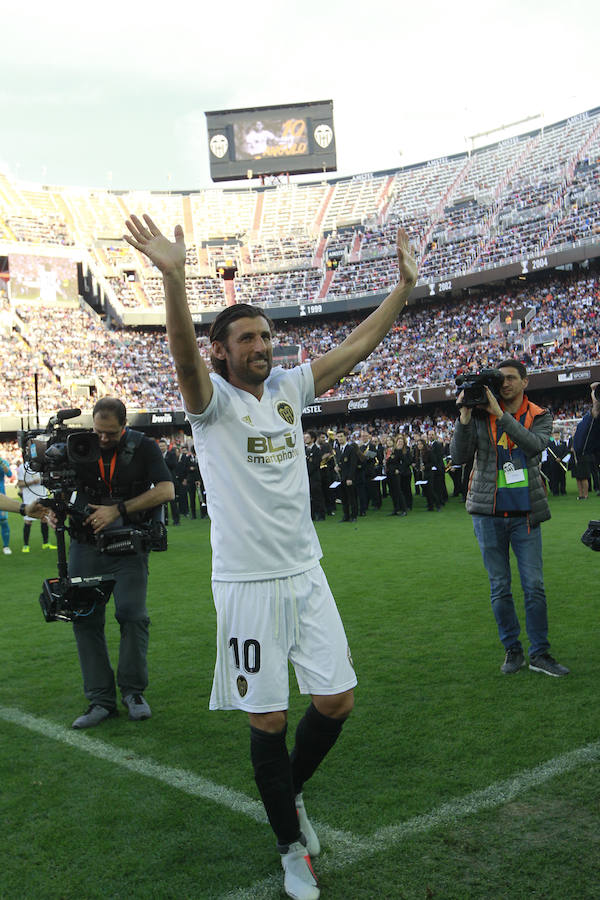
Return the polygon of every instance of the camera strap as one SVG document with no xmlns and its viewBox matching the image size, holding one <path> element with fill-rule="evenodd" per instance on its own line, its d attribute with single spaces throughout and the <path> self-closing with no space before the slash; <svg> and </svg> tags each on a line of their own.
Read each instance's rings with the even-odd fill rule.
<svg viewBox="0 0 600 900">
<path fill-rule="evenodd" d="M 117 456 L 117 451 L 115 448 L 110 463 L 108 476 L 107 480 L 104 461 L 101 454 L 98 460 L 98 465 L 102 480 L 108 489 L 109 495 L 112 495 L 112 482 L 116 466 Z"/>
<path fill-rule="evenodd" d="M 109 496 L 112 496 L 113 488 L 113 481 L 118 459 L 119 463 L 119 471 L 121 472 L 129 466 L 134 456 L 136 450 L 140 445 L 144 437 L 143 433 L 127 428 L 125 434 L 126 440 L 115 448 L 114 452 L 109 465 L 108 479 L 106 475 L 106 467 L 101 455 L 98 461 L 98 465 L 101 478 L 108 489 Z"/>
</svg>

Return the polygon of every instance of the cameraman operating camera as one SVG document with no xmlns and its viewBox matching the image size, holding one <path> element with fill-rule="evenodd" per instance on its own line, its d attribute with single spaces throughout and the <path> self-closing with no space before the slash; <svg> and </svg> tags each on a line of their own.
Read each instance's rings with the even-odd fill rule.
<svg viewBox="0 0 600 900">
<path fill-rule="evenodd" d="M 93 410 L 93 429 L 99 439 L 100 459 L 79 466 L 77 495 L 74 505 L 83 514 L 70 517 L 69 573 L 71 577 L 101 575 L 114 579 L 115 616 L 121 631 L 117 682 L 130 719 L 141 720 L 151 717 L 151 709 L 142 695 L 148 684 L 146 660 L 149 636 L 149 620 L 146 607 L 148 568 L 148 548 L 134 546 L 128 555 L 110 553 L 110 532 L 115 530 L 135 526 L 142 529 L 174 495 L 173 483 L 156 441 L 126 427 L 126 408 L 117 398 L 105 397 L 97 402 Z M 89 615 L 76 617 L 73 624 L 86 696 L 90 704 L 86 712 L 75 720 L 72 727 L 78 729 L 94 726 L 117 713 L 115 681 L 105 638 L 105 604 L 97 604 Z"/>
<path fill-rule="evenodd" d="M 505 674 L 513 674 L 526 664 L 519 636 L 520 628 L 511 589 L 510 546 L 516 556 L 524 595 L 527 633 L 530 641 L 529 668 L 555 677 L 567 675 L 569 670 L 555 661 L 549 653 L 547 610 L 542 567 L 542 547 L 540 523 L 551 517 L 540 469 L 541 453 L 548 445 L 552 432 L 552 417 L 549 411 L 530 402 L 524 392 L 528 382 L 525 365 L 517 360 L 507 359 L 498 365 L 503 378 L 496 397 L 489 386 L 485 386 L 487 404 L 478 405 L 476 416 L 472 407 L 465 405 L 464 390 L 456 398 L 461 412 L 449 447 L 454 464 L 473 464 L 466 502 L 467 511 L 472 514 L 474 529 L 491 585 L 491 601 L 500 639 L 507 653 L 500 670 Z"/>
</svg>

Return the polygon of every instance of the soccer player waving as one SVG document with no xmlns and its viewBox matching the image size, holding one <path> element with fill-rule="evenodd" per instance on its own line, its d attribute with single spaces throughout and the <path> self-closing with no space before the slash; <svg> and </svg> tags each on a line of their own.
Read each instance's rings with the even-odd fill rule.
<svg viewBox="0 0 600 900">
<path fill-rule="evenodd" d="M 302 410 L 334 385 L 377 346 L 399 316 L 417 279 L 417 269 L 405 230 L 399 229 L 396 246 L 401 280 L 388 296 L 339 346 L 318 359 L 289 370 L 272 367 L 272 325 L 262 308 L 244 304 L 229 306 L 217 316 L 210 330 L 212 374 L 200 356 L 185 290 L 185 247 L 182 227 L 176 226 L 174 243 L 165 237 L 148 216 L 128 219 L 126 240 L 151 260 L 163 274 L 168 339 L 204 482 L 211 525 L 213 595 L 217 614 L 217 654 L 210 709 L 241 709 L 249 714 L 251 758 L 256 782 L 281 854 L 286 894 L 300 900 L 312 900 L 320 894 L 309 858 L 319 853 L 319 841 L 305 810 L 302 789 L 336 741 L 352 708 L 356 678 L 343 625 L 319 561 L 322 554 L 312 521 L 301 417 Z M 311 696 L 311 702 L 296 729 L 294 749 L 288 754 L 286 736 L 289 692 L 288 659 L 294 667 L 300 691 Z"/>
</svg>

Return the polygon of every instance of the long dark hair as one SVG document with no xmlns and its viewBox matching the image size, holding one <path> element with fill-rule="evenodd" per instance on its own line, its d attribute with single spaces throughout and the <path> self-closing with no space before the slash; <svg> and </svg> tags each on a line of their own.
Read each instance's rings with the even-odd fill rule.
<svg viewBox="0 0 600 900">
<path fill-rule="evenodd" d="M 211 325 L 209 333 L 209 340 L 211 344 L 216 341 L 224 343 L 228 335 L 230 324 L 241 318 L 256 318 L 261 317 L 265 319 L 272 334 L 274 327 L 273 322 L 262 308 L 245 303 L 237 303 L 223 309 L 217 316 Z M 214 356 L 211 351 L 210 357 L 211 363 L 215 372 L 227 380 L 228 378 L 227 362 Z"/>
</svg>

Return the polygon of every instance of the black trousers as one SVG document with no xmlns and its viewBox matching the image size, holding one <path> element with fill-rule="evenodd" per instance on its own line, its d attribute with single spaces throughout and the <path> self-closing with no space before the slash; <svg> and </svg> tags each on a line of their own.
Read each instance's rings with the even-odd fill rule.
<svg viewBox="0 0 600 900">
<path fill-rule="evenodd" d="M 407 506 L 404 495 L 401 488 L 400 476 L 397 474 L 392 474 L 387 476 L 387 482 L 393 505 L 393 512 L 407 512 Z"/>
<path fill-rule="evenodd" d="M 344 519 L 356 519 L 358 515 L 357 489 L 355 484 L 348 485 L 342 480 L 341 489 L 341 495 L 344 517 Z"/>
<path fill-rule="evenodd" d="M 147 654 L 150 622 L 146 605 L 148 570 L 148 554 L 114 556 L 98 552 L 95 547 L 72 540 L 69 552 L 69 573 L 71 577 L 80 576 L 103 575 L 116 579 L 113 594 L 115 613 L 121 632 L 117 673 L 117 683 L 122 696 L 134 693 L 143 693 L 148 684 Z M 105 633 L 105 604 L 97 604 L 91 613 L 74 620 L 73 627 L 83 679 L 85 695 L 89 702 L 112 708 L 116 706 L 115 678 L 109 657 Z"/>
</svg>

